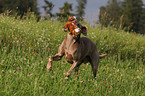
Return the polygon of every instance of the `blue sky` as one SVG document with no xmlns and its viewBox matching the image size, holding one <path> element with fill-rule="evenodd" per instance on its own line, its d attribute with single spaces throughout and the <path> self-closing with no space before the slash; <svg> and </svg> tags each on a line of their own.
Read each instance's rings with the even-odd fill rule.
<svg viewBox="0 0 145 96">
<path fill-rule="evenodd" d="M 85 11 L 85 17 L 84 15 L 85 21 L 86 19 L 89 23 L 90 21 L 90 24 L 93 24 L 93 22 L 97 21 L 98 17 L 99 9 L 101 6 L 105 6 L 106 5 L 108 0 L 87 0 L 87 3 Z M 51 1 L 54 5 L 53 11 L 52 12 L 54 13 L 59 12 L 59 8 L 63 6 L 64 4 L 64 2 L 68 1 L 67 2 L 72 4 L 74 11 L 75 12 L 76 11 L 75 6 L 76 8 L 77 4 L 76 0 L 49 0 L 47 1 Z M 37 0 L 38 2 L 38 6 L 39 10 L 41 13 L 42 15 L 44 10 L 44 9 L 40 7 L 43 6 L 45 4 L 44 1 L 45 0 Z M 145 5 L 145 0 L 142 0 L 144 3 Z"/>
</svg>

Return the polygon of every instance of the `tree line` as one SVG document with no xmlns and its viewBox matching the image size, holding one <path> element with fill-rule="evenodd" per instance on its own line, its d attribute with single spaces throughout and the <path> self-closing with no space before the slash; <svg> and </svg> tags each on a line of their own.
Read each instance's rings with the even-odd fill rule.
<svg viewBox="0 0 145 96">
<path fill-rule="evenodd" d="M 79 4 L 76 6 L 76 12 L 74 13 L 72 13 L 73 9 L 72 6 L 73 5 L 67 2 L 64 3 L 63 7 L 59 8 L 60 12 L 55 14 L 52 14 L 52 10 L 55 5 L 51 2 L 47 0 L 44 0 L 45 4 L 45 5 L 41 7 L 44 8 L 44 15 L 45 17 L 47 13 L 47 17 L 51 18 L 52 17 L 57 17 L 61 20 L 67 18 L 69 16 L 74 16 L 74 15 L 78 17 L 78 19 L 82 19 L 85 13 L 85 11 L 84 10 L 87 3 L 87 0 L 77 0 L 75 1 Z"/>
<path fill-rule="evenodd" d="M 133 32 L 141 33 L 144 34 L 145 32 L 145 7 L 142 1 L 143 0 L 108 0 L 108 2 L 106 6 L 101 6 L 100 9 L 98 22 L 103 26 L 106 27 L 111 26 L 117 29 L 122 29 L 126 31 Z M 44 0 L 45 4 L 45 5 L 41 7 L 45 10 L 44 11 L 43 17 L 46 19 L 54 17 L 56 17 L 60 20 L 62 20 L 68 17 L 69 16 L 75 15 L 80 18 L 76 18 L 81 20 L 85 14 L 85 7 L 87 3 L 87 0 L 76 0 L 77 4 L 77 6 L 75 6 L 76 11 L 75 13 L 71 13 L 73 12 L 72 4 L 71 4 L 67 2 L 64 3 L 63 7 L 59 8 L 60 12 L 53 14 L 52 11 L 55 6 L 53 3 L 48 0 Z M 37 7 L 37 0 L 0 0 L 0 13 L 2 13 L 6 11 L 6 10 L 10 10 L 10 14 L 15 14 L 22 17 L 29 12 L 33 12 L 39 17 L 40 15 L 39 10 Z"/>
<path fill-rule="evenodd" d="M 59 8 L 60 12 L 55 14 L 52 14 L 52 11 L 55 6 L 53 3 L 48 0 L 44 0 L 45 4 L 45 5 L 41 7 L 44 9 L 44 13 L 43 16 L 45 19 L 54 17 L 58 17 L 61 20 L 69 16 L 76 15 L 77 17 L 81 17 L 77 19 L 81 19 L 84 15 L 85 13 L 84 8 L 85 10 L 85 5 L 87 4 L 87 0 L 77 0 L 75 1 L 79 4 L 76 7 L 76 12 L 74 13 L 72 13 L 73 9 L 72 6 L 73 5 L 67 2 L 65 2 L 63 7 Z M 38 16 L 40 15 L 39 10 L 37 7 L 37 0 L 0 0 L 0 13 L 2 13 L 6 10 L 12 11 L 11 12 L 11 14 L 16 14 L 21 16 L 21 17 L 25 15 L 25 13 L 29 12 L 33 12 Z"/>
<path fill-rule="evenodd" d="M 0 13 L 2 13 L 6 11 L 7 10 L 11 11 L 10 12 L 10 14 L 14 14 L 22 16 L 28 12 L 29 10 L 29 12 L 33 12 L 37 15 L 39 15 L 39 12 L 37 6 L 37 0 L 0 0 Z"/>
<path fill-rule="evenodd" d="M 141 33 L 144 34 L 145 32 L 145 7 L 142 0 L 108 0 L 108 2 L 106 6 L 104 6 L 100 7 L 99 18 L 99 23 L 103 26 L 108 27 L 106 26 L 111 26 L 117 29 L 121 28 L 122 29 L 126 31 L 133 32 Z"/>
</svg>

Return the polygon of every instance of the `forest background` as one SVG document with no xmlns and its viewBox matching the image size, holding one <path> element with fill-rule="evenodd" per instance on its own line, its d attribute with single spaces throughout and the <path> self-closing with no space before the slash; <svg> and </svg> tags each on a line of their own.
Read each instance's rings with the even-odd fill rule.
<svg viewBox="0 0 145 96">
<path fill-rule="evenodd" d="M 93 26 L 99 23 L 100 24 L 105 27 L 111 26 L 112 27 L 118 29 L 122 29 L 128 32 L 134 32 L 144 34 L 145 32 L 145 12 L 144 1 L 142 0 L 108 0 L 107 5 L 99 7 L 99 12 L 94 8 L 93 12 L 98 12 L 99 15 L 94 17 L 98 21 L 93 21 Z M 59 8 L 59 12 L 54 13 L 53 10 L 55 8 L 55 4 L 52 3 L 52 0 L 45 0 L 41 1 L 46 3 L 42 6 L 41 7 L 38 3 L 40 3 L 40 0 L 0 0 L 0 13 L 2 13 L 8 10 L 10 11 L 11 15 L 13 14 L 17 15 L 16 14 L 22 17 L 28 13 L 26 12 L 34 12 L 37 16 L 39 18 L 38 21 L 41 18 L 49 19 L 52 18 L 56 18 L 60 20 L 61 20 L 68 17 L 68 16 L 75 15 L 78 17 L 78 20 L 83 20 L 84 16 L 88 13 L 85 13 L 87 2 L 90 2 L 86 0 L 78 0 L 74 1 L 76 5 L 73 5 L 73 4 L 66 1 L 63 6 Z M 40 9 L 42 8 L 44 9 L 43 13 L 40 13 Z M 38 6 L 38 4 L 39 5 L 39 9 Z"/>
</svg>

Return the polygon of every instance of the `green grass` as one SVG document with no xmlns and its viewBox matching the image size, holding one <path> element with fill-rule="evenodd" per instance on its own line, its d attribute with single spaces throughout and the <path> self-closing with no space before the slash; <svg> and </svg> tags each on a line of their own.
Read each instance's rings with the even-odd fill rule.
<svg viewBox="0 0 145 96">
<path fill-rule="evenodd" d="M 0 96 L 43 96 L 57 96 L 61 95 L 68 96 L 72 95 L 77 96 L 102 96 L 106 95 L 111 96 L 145 96 L 145 67 L 144 63 L 145 49 L 145 40 L 144 36 L 131 33 L 127 33 L 121 30 L 117 31 L 115 29 L 107 28 L 102 28 L 98 26 L 94 28 L 88 26 L 88 37 L 96 43 L 98 49 L 100 54 L 105 53 L 110 54 L 105 58 L 100 60 L 99 70 L 98 71 L 97 78 L 93 78 L 92 70 L 90 64 L 82 64 L 79 71 L 79 75 L 72 73 L 68 79 L 62 74 L 67 71 L 68 71 L 71 66 L 64 58 L 60 61 L 54 62 L 53 67 L 51 72 L 46 72 L 46 64 L 47 66 L 49 56 L 56 54 L 59 46 L 65 37 L 67 33 L 63 32 L 62 28 L 65 23 L 60 22 L 51 20 L 45 21 L 36 22 L 35 18 L 23 20 L 16 19 L 12 17 L 1 15 L 0 18 L 0 54 Z"/>
</svg>

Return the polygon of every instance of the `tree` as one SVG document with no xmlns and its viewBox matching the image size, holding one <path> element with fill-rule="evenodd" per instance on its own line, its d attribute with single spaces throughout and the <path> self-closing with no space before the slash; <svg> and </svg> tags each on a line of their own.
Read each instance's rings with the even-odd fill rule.
<svg viewBox="0 0 145 96">
<path fill-rule="evenodd" d="M 100 23 L 103 25 L 108 26 L 108 25 L 112 26 L 116 28 L 121 28 L 125 30 L 126 31 L 131 31 L 142 33 L 143 29 L 144 31 L 145 24 L 144 26 L 145 20 L 144 22 L 145 16 L 145 10 L 143 10 L 143 4 L 142 0 L 125 0 L 121 2 L 122 1 L 116 0 L 109 0 L 107 6 L 103 7 L 100 8 L 100 13 L 101 11 L 99 18 Z M 105 18 L 104 14 L 108 15 Z M 108 23 L 109 22 L 111 23 Z"/>
<path fill-rule="evenodd" d="M 120 17 L 122 12 L 119 1 L 117 0 L 109 0 L 107 5 L 105 6 L 107 7 L 102 7 L 104 6 L 100 7 L 99 20 L 102 25 L 106 27 L 109 25 L 113 26 L 117 28 L 120 26 L 120 22 L 119 24 L 120 20 Z"/>
<path fill-rule="evenodd" d="M 123 21 L 124 25 L 123 23 L 125 30 L 129 31 L 133 31 L 138 32 L 140 31 L 139 26 L 140 28 L 139 24 L 140 25 L 142 10 L 143 10 L 143 4 L 142 0 L 124 0 L 123 4 L 122 2 L 123 10 Z"/>
<path fill-rule="evenodd" d="M 52 14 L 52 10 L 54 6 L 54 4 L 53 3 L 46 0 L 44 0 L 45 4 L 45 5 L 41 7 L 44 8 L 44 12 L 46 12 L 47 12 L 48 16 L 49 17 L 53 17 L 55 15 Z M 45 16 L 47 15 L 44 13 L 44 17 Z"/>
<path fill-rule="evenodd" d="M 5 4 L 3 0 L 0 0 L 0 12 L 1 14 L 4 10 L 4 8 Z"/>
<path fill-rule="evenodd" d="M 77 14 L 76 14 L 78 18 L 79 19 L 83 17 L 85 13 L 84 8 L 85 10 L 85 5 L 87 4 L 87 0 L 77 0 L 78 4 L 76 13 L 77 11 Z"/>
<path fill-rule="evenodd" d="M 145 8 L 143 8 L 141 16 L 140 20 L 141 18 L 139 25 L 140 33 L 145 34 Z"/>
<path fill-rule="evenodd" d="M 119 0 L 109 0 L 108 3 L 107 7 L 106 5 L 107 13 L 109 16 L 110 21 L 109 19 L 110 23 L 111 22 L 110 24 L 115 27 L 118 28 L 120 25 L 120 19 L 122 12 L 122 10 L 120 6 L 121 6 Z"/>
<path fill-rule="evenodd" d="M 73 16 L 75 14 L 69 12 L 72 11 L 73 11 L 72 6 L 72 4 L 70 4 L 67 2 L 65 2 L 63 7 L 59 8 L 60 9 L 60 13 L 56 13 L 56 17 L 57 15 L 60 19 L 64 19 L 69 17 L 67 16 Z"/>
<path fill-rule="evenodd" d="M 99 15 L 99 23 L 101 23 L 101 25 L 107 27 L 109 24 L 110 23 L 108 14 L 106 8 L 107 7 L 102 6 L 101 8 L 100 6 Z"/>
<path fill-rule="evenodd" d="M 3 7 L 3 10 L 11 10 L 12 12 L 10 13 L 14 14 L 17 13 L 17 15 L 21 15 L 22 16 L 29 11 L 34 12 L 36 12 L 34 13 L 38 15 L 39 13 L 37 7 L 37 0 L 2 0 L 3 2 L 1 3 L 5 4 L 1 7 Z"/>
</svg>

